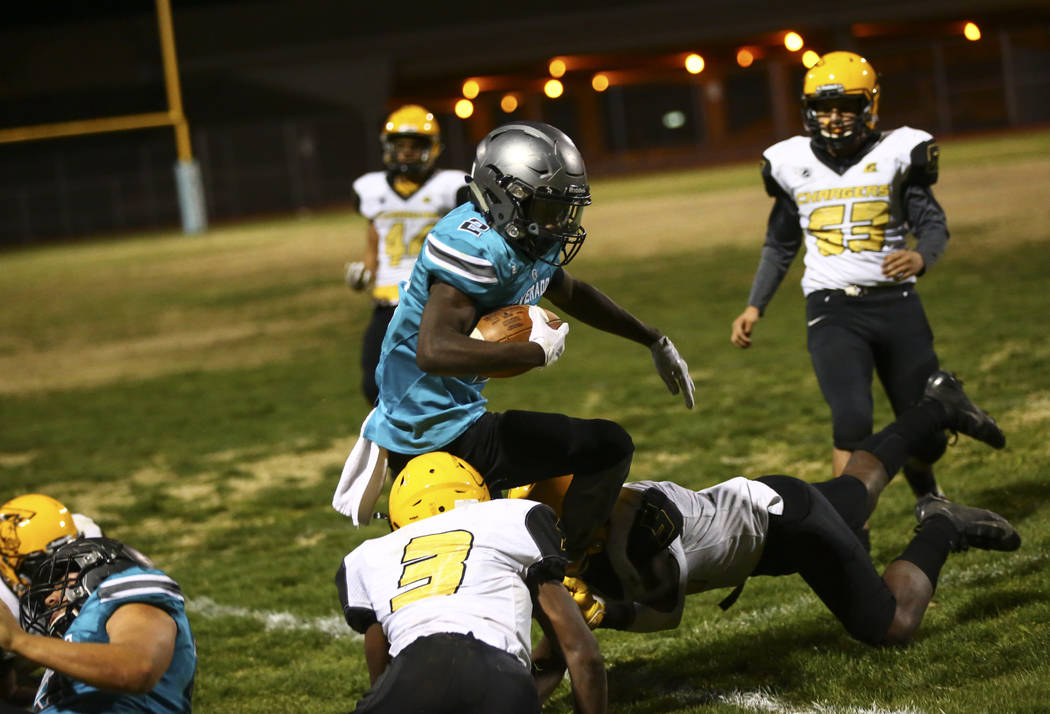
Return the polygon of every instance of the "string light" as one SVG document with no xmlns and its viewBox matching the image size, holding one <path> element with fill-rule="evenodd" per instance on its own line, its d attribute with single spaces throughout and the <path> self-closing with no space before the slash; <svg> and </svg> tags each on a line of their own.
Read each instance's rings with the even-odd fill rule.
<svg viewBox="0 0 1050 714">
<path fill-rule="evenodd" d="M 455 105 L 454 109 L 456 116 L 462 119 L 468 118 L 473 114 L 474 108 L 473 103 L 468 99 L 464 98 L 458 100 Z"/>
<path fill-rule="evenodd" d="M 792 52 L 795 52 L 801 49 L 804 45 L 804 40 L 799 34 L 793 31 L 790 31 L 785 34 L 784 43 L 785 48 Z"/>
<path fill-rule="evenodd" d="M 462 86 L 462 94 L 467 99 L 474 99 L 479 95 L 480 89 L 480 84 L 475 79 L 467 79 Z"/>
<path fill-rule="evenodd" d="M 692 74 L 698 74 L 704 70 L 705 64 L 703 57 L 695 53 L 691 53 L 686 57 L 684 65 L 687 71 Z"/>
</svg>

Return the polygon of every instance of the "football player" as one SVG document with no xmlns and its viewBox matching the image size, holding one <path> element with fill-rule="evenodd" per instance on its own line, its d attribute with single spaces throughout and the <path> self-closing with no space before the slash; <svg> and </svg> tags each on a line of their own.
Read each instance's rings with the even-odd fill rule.
<svg viewBox="0 0 1050 714">
<path fill-rule="evenodd" d="M 596 641 L 562 582 L 566 560 L 554 514 L 550 507 L 528 500 L 492 499 L 479 473 L 466 462 L 447 453 L 431 453 L 413 458 L 394 480 L 389 499 L 390 535 L 364 542 L 344 558 L 335 579 L 348 625 L 365 636 L 365 653 L 372 687 L 358 703 L 357 712 L 449 711 L 470 714 L 527 714 L 541 710 L 531 672 L 531 621 L 534 616 L 567 660 L 578 712 L 606 712 L 606 675 Z"/>
<path fill-rule="evenodd" d="M 575 319 L 649 347 L 658 372 L 673 395 L 682 391 L 687 408 L 693 407 L 693 384 L 686 365 L 669 339 L 590 285 L 573 277 L 565 268 L 586 240 L 581 213 L 592 201 L 583 159 L 572 140 L 556 127 L 522 120 L 495 128 L 478 144 L 470 182 L 471 201 L 447 214 L 430 230 L 389 328 L 377 372 L 380 394 L 377 407 L 362 430 L 366 438 L 389 452 L 389 468 L 397 474 L 415 454 L 446 450 L 474 465 L 494 491 L 571 473 L 576 474 L 567 496 L 563 525 L 569 559 L 579 558 L 592 532 L 605 520 L 628 473 L 634 445 L 626 431 L 613 421 L 525 411 L 488 412 L 482 392 L 487 374 L 552 365 L 563 352 L 568 323 L 551 329 L 538 303 L 542 296 Z M 529 305 L 535 316 L 529 341 L 500 343 L 469 338 L 480 316 L 510 304 Z"/>
<path fill-rule="evenodd" d="M 769 147 L 763 154 L 762 173 L 766 191 L 774 200 L 761 257 L 745 311 L 732 323 L 731 342 L 741 348 L 750 347 L 753 331 L 803 243 L 806 248 L 802 288 L 805 295 L 808 347 L 818 383 L 832 413 L 833 475 L 840 475 L 850 455 L 872 431 L 872 374 L 876 371 L 896 415 L 920 398 L 926 378 L 939 367 L 931 330 L 916 289 L 916 280 L 933 266 L 945 248 L 949 236 L 943 211 L 930 190 L 938 175 L 938 148 L 931 134 L 906 126 L 882 132 L 876 129 L 880 91 L 877 73 L 865 57 L 842 51 L 825 54 L 805 75 L 802 97 L 804 124 L 809 136 L 796 136 Z M 917 498 L 930 493 L 940 494 L 931 466 L 944 452 L 948 439 L 940 432 L 919 445 L 903 471 Z M 910 230 L 917 239 L 914 249 L 908 247 L 905 236 Z"/>
<path fill-rule="evenodd" d="M 671 482 L 642 481 L 625 485 L 599 550 L 588 556 L 576 579 L 567 581 L 590 625 L 637 631 L 672 629 L 679 624 L 686 594 L 727 587 L 736 587 L 721 605 L 729 608 L 749 576 L 799 573 L 854 638 L 870 645 L 907 644 L 919 627 L 949 553 L 975 548 L 1012 552 L 1020 546 L 1020 536 L 1004 518 L 988 510 L 956 504 L 931 493 L 916 502 L 917 532 L 902 554 L 879 576 L 857 534 L 876 505 L 881 492 L 914 448 L 940 429 L 951 428 L 994 446 L 1004 438 L 994 420 L 972 403 L 953 374 L 938 370 L 928 381 L 923 399 L 883 430 L 866 438 L 852 454 L 842 476 L 814 485 L 782 474 L 750 480 L 741 476 L 696 493 Z"/>
<path fill-rule="evenodd" d="M 419 105 L 404 105 L 389 115 L 380 134 L 383 159 L 386 170 L 367 173 L 355 180 L 353 187 L 356 204 L 361 214 L 368 219 L 365 254 L 362 261 L 347 264 L 345 278 L 350 288 L 356 291 L 370 290 L 374 305 L 373 315 L 364 335 L 361 359 L 363 393 L 369 404 L 374 404 L 378 394 L 375 372 L 385 331 L 398 302 L 398 285 L 408 279 L 424 239 L 439 218 L 456 206 L 467 201 L 468 193 L 464 171 L 435 169 L 435 162 L 443 149 L 438 122 L 432 113 Z"/>
<path fill-rule="evenodd" d="M 0 506 L 0 605 L 5 606 L 16 619 L 20 613 L 18 597 L 30 586 L 32 576 L 39 564 L 58 547 L 78 537 L 97 537 L 103 534 L 93 520 L 81 514 L 73 513 L 59 501 L 42 494 L 25 494 L 12 499 Z M 17 667 L 13 653 L 0 651 L 0 701 L 19 699 L 21 694 L 16 690 L 30 686 L 26 681 L 19 683 L 15 675 L 22 667 Z"/>
<path fill-rule="evenodd" d="M 21 596 L 21 627 L 5 608 L 0 608 L 0 646 L 47 668 L 34 703 L 34 711 L 53 713 L 77 711 L 136 711 L 168 714 L 189 712 L 197 657 L 180 587 L 139 552 L 109 538 L 81 538 L 60 546 L 37 567 L 30 588 Z"/>
</svg>

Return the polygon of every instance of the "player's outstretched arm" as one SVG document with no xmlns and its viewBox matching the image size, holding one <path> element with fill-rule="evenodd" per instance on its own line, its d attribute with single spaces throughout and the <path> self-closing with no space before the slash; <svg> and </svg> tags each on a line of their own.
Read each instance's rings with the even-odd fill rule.
<svg viewBox="0 0 1050 714">
<path fill-rule="evenodd" d="M 76 680 L 101 689 L 132 693 L 145 693 L 151 691 L 170 665 L 174 652 L 177 627 L 170 615 L 158 608 L 141 603 L 133 603 L 120 607 L 109 619 L 106 628 L 110 641 L 106 643 L 67 642 L 61 639 L 30 634 L 22 630 L 6 608 L 0 608 L 0 649 L 6 649 Z"/>
<path fill-rule="evenodd" d="M 682 392 L 687 408 L 692 408 L 694 387 L 686 362 L 681 357 L 671 341 L 657 329 L 644 323 L 601 291 L 588 283 L 574 278 L 567 271 L 562 271 L 563 279 L 552 282 L 545 295 L 553 304 L 569 315 L 596 328 L 628 339 L 650 348 L 658 372 L 672 394 Z"/>
<path fill-rule="evenodd" d="M 445 283 L 435 282 L 430 289 L 429 297 L 421 316 L 416 360 L 418 367 L 427 373 L 450 376 L 488 374 L 522 368 L 528 369 L 544 366 L 547 358 L 544 348 L 533 342 L 486 342 L 470 338 L 469 334 L 478 319 L 474 303 L 465 293 Z"/>
<path fill-rule="evenodd" d="M 573 689 L 576 711 L 589 714 L 606 712 L 608 708 L 606 672 L 596 639 L 584 621 L 577 606 L 572 597 L 560 581 L 551 580 L 540 584 L 537 590 L 537 607 L 535 613 L 553 650 L 560 650 L 562 659 L 569 671 Z M 541 698 L 545 694 L 540 688 Z M 537 683 L 539 689 L 540 679 Z"/>
</svg>

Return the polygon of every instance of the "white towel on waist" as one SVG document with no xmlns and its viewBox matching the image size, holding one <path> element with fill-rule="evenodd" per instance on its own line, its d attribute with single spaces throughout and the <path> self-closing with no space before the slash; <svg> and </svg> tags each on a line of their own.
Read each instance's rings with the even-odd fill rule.
<svg viewBox="0 0 1050 714">
<path fill-rule="evenodd" d="M 333 508 L 344 515 L 351 517 L 355 526 L 368 525 L 372 517 L 372 511 L 382 490 L 387 467 L 387 451 L 364 436 L 364 429 L 375 410 L 372 410 L 362 423 L 360 434 L 345 463 L 332 500 Z"/>
</svg>

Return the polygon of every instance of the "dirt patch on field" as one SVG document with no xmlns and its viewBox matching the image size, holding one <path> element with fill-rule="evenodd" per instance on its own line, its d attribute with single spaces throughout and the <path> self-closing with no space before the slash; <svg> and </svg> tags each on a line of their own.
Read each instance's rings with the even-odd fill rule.
<svg viewBox="0 0 1050 714">
<path fill-rule="evenodd" d="M 0 357 L 0 373 L 5 377 L 0 383 L 0 395 L 89 387 L 118 381 L 140 379 L 189 370 L 215 370 L 250 367 L 289 358 L 294 351 L 309 347 L 312 342 L 307 336 L 295 340 L 290 337 L 328 327 L 334 328 L 344 319 L 340 314 L 330 313 L 303 320 L 287 320 L 191 326 L 185 324 L 181 329 L 157 335 L 91 344 L 67 342 L 46 350 L 18 350 Z"/>
<path fill-rule="evenodd" d="M 137 494 L 141 487 L 163 485 L 166 496 L 200 506 L 202 510 L 222 505 L 222 513 L 211 519 L 194 518 L 192 523 L 168 517 L 153 524 L 147 519 L 139 522 L 137 529 L 147 532 L 163 532 L 180 533 L 186 545 L 192 545 L 203 538 L 209 531 L 228 525 L 229 512 L 238 510 L 238 504 L 248 500 L 264 490 L 287 486 L 289 490 L 320 484 L 333 466 L 341 466 L 350 450 L 353 439 L 336 439 L 325 449 L 300 451 L 291 443 L 282 454 L 252 457 L 242 452 L 229 451 L 213 455 L 211 460 L 217 467 L 189 476 L 180 476 L 161 462 L 151 464 L 122 479 L 109 483 L 102 490 L 95 484 L 76 482 L 49 484 L 50 492 L 59 493 L 80 512 L 87 513 L 100 522 L 116 522 L 119 517 L 119 509 L 133 505 L 139 498 Z M 234 466 L 241 475 L 229 476 L 223 474 L 228 466 Z"/>
</svg>

